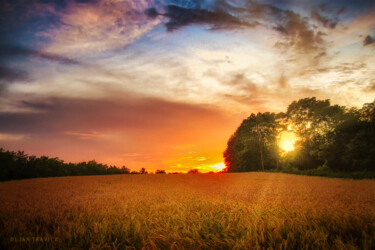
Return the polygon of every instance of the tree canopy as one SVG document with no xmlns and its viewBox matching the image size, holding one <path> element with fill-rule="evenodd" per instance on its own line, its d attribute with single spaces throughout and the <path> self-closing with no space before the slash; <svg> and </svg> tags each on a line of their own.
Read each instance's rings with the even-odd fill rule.
<svg viewBox="0 0 375 250">
<path fill-rule="evenodd" d="M 318 100 L 314 97 L 293 101 L 287 108 L 286 112 L 277 114 L 268 112 L 255 114 L 253 113 L 243 121 L 228 141 L 226 149 L 223 154 L 227 172 L 262 171 L 270 169 L 278 169 L 292 167 L 302 170 L 316 169 L 323 166 L 336 171 L 354 171 L 375 170 L 375 102 L 364 104 L 362 109 L 348 108 L 337 105 L 331 105 L 330 100 Z M 280 132 L 291 130 L 298 138 L 294 150 L 283 154 L 279 144 Z"/>
</svg>

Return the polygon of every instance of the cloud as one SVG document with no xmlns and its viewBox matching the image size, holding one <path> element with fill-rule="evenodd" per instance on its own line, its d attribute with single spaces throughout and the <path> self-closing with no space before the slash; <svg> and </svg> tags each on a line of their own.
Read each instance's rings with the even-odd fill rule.
<svg viewBox="0 0 375 250">
<path fill-rule="evenodd" d="M 367 89 L 364 90 L 367 91 L 375 92 L 375 81 L 373 81 L 367 88 Z"/>
<path fill-rule="evenodd" d="M 103 136 L 103 135 L 96 132 L 87 131 L 81 132 L 83 131 L 65 131 L 64 134 L 76 137 L 80 139 L 90 139 Z"/>
<path fill-rule="evenodd" d="M 339 21 L 340 10 L 330 8 L 325 5 L 315 6 L 309 6 L 310 10 L 311 16 L 305 16 L 299 13 L 295 10 L 291 10 L 292 5 L 286 5 L 284 8 L 278 7 L 277 2 L 267 4 L 259 3 L 255 1 L 200 1 L 189 4 L 184 2 L 174 1 L 162 9 L 150 8 L 145 13 L 152 19 L 156 17 L 164 17 L 166 20 L 164 24 L 168 31 L 174 31 L 190 25 L 207 25 L 213 30 L 221 29 L 229 31 L 239 29 L 252 29 L 258 27 L 263 27 L 275 31 L 279 36 L 275 46 L 283 51 L 287 50 L 299 54 L 303 53 L 305 57 L 307 53 L 315 63 L 320 60 L 325 53 L 328 43 L 325 42 L 325 32 L 322 30 L 326 28 L 332 29 L 336 27 Z"/>
<path fill-rule="evenodd" d="M 367 46 L 375 43 L 375 38 L 374 38 L 369 35 L 367 35 L 363 41 L 363 46 Z"/>
<path fill-rule="evenodd" d="M 320 24 L 324 27 L 330 29 L 335 29 L 338 24 L 341 17 L 345 14 L 347 10 L 344 4 L 333 4 L 329 5 L 328 1 L 327 3 L 324 3 L 320 4 L 312 9 L 311 14 L 311 18 L 315 21 Z"/>
<path fill-rule="evenodd" d="M 281 21 L 282 21 L 275 29 L 283 35 L 287 40 L 278 42 L 277 46 L 282 47 L 288 49 L 291 47 L 302 53 L 317 53 L 321 54 L 325 49 L 323 37 L 324 33 L 314 30 L 309 22 L 309 19 L 298 14 L 294 12 L 288 10 L 283 13 Z"/>
<path fill-rule="evenodd" d="M 6 44 L 1 44 L 0 49 L 0 93 L 4 92 L 5 89 L 12 83 L 16 82 L 20 82 L 27 83 L 28 87 L 29 85 L 28 83 L 31 79 L 29 68 L 23 68 L 27 59 L 32 58 L 36 58 L 44 60 L 48 62 L 55 62 L 60 64 L 73 66 L 76 65 L 81 65 L 81 63 L 76 60 L 66 57 L 52 53 L 45 52 L 14 45 Z"/>
<path fill-rule="evenodd" d="M 0 64 L 0 94 L 2 94 L 10 83 L 18 81 L 25 81 L 28 79 L 28 75 L 26 71 L 24 71 L 13 68 L 6 66 Z"/>
<path fill-rule="evenodd" d="M 362 61 L 358 61 L 354 62 L 344 62 L 332 67 L 332 71 L 333 70 L 338 73 L 350 75 L 360 71 L 364 72 L 363 71 L 368 69 L 368 67 L 366 63 Z"/>
<path fill-rule="evenodd" d="M 58 5 L 63 5 L 65 1 L 53 1 L 31 0 L 2 0 L 0 4 L 0 43 L 6 43 L 29 44 L 33 40 L 32 37 L 37 33 L 33 31 L 49 25 L 54 19 L 56 11 L 55 11 Z M 22 39 L 18 39 L 21 32 L 23 36 Z"/>
<path fill-rule="evenodd" d="M 237 73 L 232 76 L 228 77 L 230 78 L 223 81 L 223 79 L 219 77 L 216 77 L 217 80 L 222 82 L 224 84 L 229 86 L 234 87 L 240 92 L 246 92 L 250 94 L 258 92 L 258 87 L 256 84 L 246 77 L 245 73 Z"/>
<path fill-rule="evenodd" d="M 57 13 L 60 21 L 49 29 L 38 34 L 52 41 L 46 46 L 44 50 L 55 53 L 74 55 L 76 56 L 88 53 L 94 53 L 117 49 L 131 44 L 158 24 L 158 19 L 151 20 L 144 14 L 144 10 L 150 7 L 153 1 L 149 0 L 134 1 L 130 0 L 120 1 L 99 0 L 86 3 L 79 3 L 71 1 L 67 5 L 67 7 Z"/>
<path fill-rule="evenodd" d="M 230 29 L 247 28 L 254 27 L 259 24 L 256 22 L 251 23 L 243 21 L 236 17 L 226 12 L 220 10 L 214 11 L 203 9 L 193 9 L 185 8 L 174 5 L 167 5 L 166 8 L 165 13 L 158 13 L 155 8 L 147 9 L 146 14 L 150 17 L 154 18 L 158 16 L 158 15 L 166 17 L 170 20 L 165 24 L 168 31 L 173 31 L 181 28 L 185 26 L 197 24 L 206 24 L 211 26 L 211 29 Z"/>
<path fill-rule="evenodd" d="M 26 71 L 24 71 L 4 66 L 0 64 L 0 81 L 11 82 L 19 80 L 26 80 L 28 77 L 28 75 Z"/>
<path fill-rule="evenodd" d="M 0 62 L 5 61 L 13 57 L 35 57 L 60 63 L 63 64 L 77 65 L 80 64 L 78 61 L 73 59 L 56 54 L 36 50 L 22 47 L 8 44 L 3 44 L 0 48 Z"/>
<path fill-rule="evenodd" d="M 1 133 L 0 133 L 0 141 L 19 141 L 24 139 L 25 137 L 25 135 L 19 134 Z"/>
<path fill-rule="evenodd" d="M 156 25 L 158 20 L 151 21 L 144 15 L 143 11 L 151 6 L 155 2 L 152 0 L 142 0 L 138 1 L 126 0 L 90 0 L 86 1 L 76 0 L 48 1 L 40 0 L 5 0 L 1 2 L 0 14 L 2 18 L 0 20 L 0 35 L 1 39 L 0 43 L 15 43 L 23 46 L 32 43 L 37 43 L 43 46 L 44 51 L 56 54 L 74 56 L 78 56 L 87 53 L 100 52 L 120 48 L 132 43 Z M 20 34 L 22 34 L 22 39 L 19 38 Z"/>
<path fill-rule="evenodd" d="M 334 29 L 337 25 L 337 20 L 334 20 L 327 17 L 322 14 L 318 11 L 314 10 L 311 15 L 312 19 L 313 19 L 318 22 L 322 24 L 324 27 Z"/>
</svg>

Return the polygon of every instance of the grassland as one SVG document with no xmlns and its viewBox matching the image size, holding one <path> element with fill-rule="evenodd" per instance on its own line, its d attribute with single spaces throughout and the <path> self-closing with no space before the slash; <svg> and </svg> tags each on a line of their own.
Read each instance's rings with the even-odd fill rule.
<svg viewBox="0 0 375 250">
<path fill-rule="evenodd" d="M 0 235 L 2 248 L 73 248 L 78 249 L 82 248 L 177 249 L 252 249 L 256 248 L 301 249 L 375 249 L 375 180 L 351 180 L 301 176 L 276 173 L 244 173 L 239 174 L 146 175 L 127 175 L 47 178 L 13 181 L 0 183 Z M 42 241 L 36 237 L 45 237 Z"/>
</svg>

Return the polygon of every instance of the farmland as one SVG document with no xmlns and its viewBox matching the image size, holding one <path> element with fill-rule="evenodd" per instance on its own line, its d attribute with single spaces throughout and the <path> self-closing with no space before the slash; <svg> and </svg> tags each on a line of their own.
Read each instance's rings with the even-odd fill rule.
<svg viewBox="0 0 375 250">
<path fill-rule="evenodd" d="M 240 249 L 247 248 L 327 248 L 334 249 L 353 248 L 373 249 L 375 245 L 375 180 L 350 180 L 300 176 L 276 173 L 234 173 L 230 174 L 131 175 L 95 176 L 43 178 L 0 183 L 0 235 L 2 248 L 18 248 L 27 249 L 59 247 L 68 248 L 144 248 L 199 249 L 217 248 L 221 249 L 234 248 Z"/>
</svg>

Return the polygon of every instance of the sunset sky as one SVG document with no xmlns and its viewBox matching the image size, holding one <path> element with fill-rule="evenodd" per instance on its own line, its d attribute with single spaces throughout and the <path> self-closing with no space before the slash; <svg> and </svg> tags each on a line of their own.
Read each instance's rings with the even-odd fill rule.
<svg viewBox="0 0 375 250">
<path fill-rule="evenodd" d="M 204 171 L 217 170 L 220 166 L 212 166 L 223 162 L 222 153 L 231 134 L 251 112 L 284 111 L 291 101 L 314 96 L 320 99 L 331 99 L 332 103 L 348 106 L 360 106 L 375 99 L 375 0 L 349 1 L 313 1 L 189 0 L 109 0 L 81 1 L 3 0 L 0 9 L 0 146 L 8 150 L 24 150 L 27 154 L 46 155 L 74 162 L 92 160 L 119 166 L 125 165 L 134 171 L 144 167 L 148 170 L 186 171 L 192 168 L 199 168 Z"/>
</svg>

